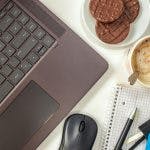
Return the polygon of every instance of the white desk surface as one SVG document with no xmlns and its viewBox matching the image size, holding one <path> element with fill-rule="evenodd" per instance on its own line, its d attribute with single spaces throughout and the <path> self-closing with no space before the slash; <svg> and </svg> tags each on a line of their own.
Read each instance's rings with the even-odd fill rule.
<svg viewBox="0 0 150 150">
<path fill-rule="evenodd" d="M 101 55 L 107 60 L 110 66 L 107 72 L 106 73 L 98 82 L 77 105 L 72 111 L 71 114 L 74 113 L 82 113 L 87 114 L 94 118 L 97 122 L 99 129 L 104 128 L 104 124 L 106 116 L 106 112 L 110 98 L 112 90 L 112 89 L 116 84 L 117 83 L 123 82 L 127 82 L 127 74 L 128 76 L 127 70 L 124 65 L 127 55 L 129 48 L 133 46 L 131 45 L 130 47 L 118 49 L 104 48 L 106 47 L 102 46 L 97 42 L 92 39 L 89 39 L 84 31 L 82 24 L 81 17 L 81 9 L 82 5 L 84 2 L 84 0 L 40 0 L 59 17 L 80 36 L 90 45 Z M 64 121 L 62 121 L 56 128 L 43 142 L 37 149 L 38 150 L 58 150 L 58 148 L 60 144 L 62 133 L 63 125 Z M 99 143 L 99 138 L 97 138 L 95 144 L 93 148 L 93 150 L 100 150 Z M 146 35 L 150 34 L 150 24 L 147 31 L 145 34 Z M 97 136 L 100 137 L 100 131 Z"/>
</svg>

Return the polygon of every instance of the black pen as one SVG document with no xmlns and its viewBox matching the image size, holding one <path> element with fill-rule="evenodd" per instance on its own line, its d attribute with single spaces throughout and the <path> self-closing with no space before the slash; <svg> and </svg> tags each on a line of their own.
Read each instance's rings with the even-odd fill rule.
<svg viewBox="0 0 150 150">
<path fill-rule="evenodd" d="M 121 150 L 124 143 L 126 139 L 128 133 L 132 124 L 135 117 L 136 116 L 137 108 L 136 108 L 131 114 L 129 118 L 128 118 L 126 123 L 121 134 L 115 147 L 114 150 Z"/>
</svg>

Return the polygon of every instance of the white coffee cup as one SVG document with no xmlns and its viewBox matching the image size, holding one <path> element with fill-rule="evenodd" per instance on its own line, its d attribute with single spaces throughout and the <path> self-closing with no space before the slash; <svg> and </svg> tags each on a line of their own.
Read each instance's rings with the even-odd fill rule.
<svg viewBox="0 0 150 150">
<path fill-rule="evenodd" d="M 145 37 L 144 37 L 137 42 L 136 43 L 130 50 L 128 57 L 129 61 L 129 69 L 131 74 L 133 74 L 135 70 L 134 68 L 135 64 L 134 65 L 132 59 L 133 61 L 133 56 L 136 49 L 137 51 L 137 49 L 142 43 L 148 39 L 150 39 L 150 35 Z M 137 81 L 142 85 L 146 87 L 150 88 L 150 82 L 147 82 L 138 78 Z"/>
</svg>

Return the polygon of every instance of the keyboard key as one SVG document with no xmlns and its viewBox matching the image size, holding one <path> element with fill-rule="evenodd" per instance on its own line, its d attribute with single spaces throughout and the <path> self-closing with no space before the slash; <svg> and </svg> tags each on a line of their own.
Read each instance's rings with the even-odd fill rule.
<svg viewBox="0 0 150 150">
<path fill-rule="evenodd" d="M 23 29 L 19 32 L 19 34 L 16 38 L 12 43 L 16 48 L 19 48 L 23 43 L 30 35 L 28 32 Z"/>
<path fill-rule="evenodd" d="M 13 18 L 8 15 L 1 20 L 3 21 L 0 21 L 0 30 L 4 32 L 10 25 L 13 21 Z"/>
<path fill-rule="evenodd" d="M 19 65 L 20 62 L 16 57 L 12 57 L 8 62 L 9 65 L 15 68 Z"/>
<path fill-rule="evenodd" d="M 26 28 L 31 32 L 32 32 L 37 28 L 37 24 L 33 21 L 31 20 L 27 23 Z"/>
<path fill-rule="evenodd" d="M 0 71 L 4 76 L 9 76 L 12 72 L 13 70 L 7 65 L 6 65 L 3 67 L 2 68 Z"/>
<path fill-rule="evenodd" d="M 2 10 L 0 13 L 0 19 L 4 17 L 7 12 L 5 11 L 7 10 Z"/>
<path fill-rule="evenodd" d="M 7 10 L 9 10 L 13 7 L 13 3 L 11 2 L 9 2 L 5 8 Z"/>
<path fill-rule="evenodd" d="M 0 65 L 4 65 L 8 60 L 8 59 L 4 54 L 0 53 Z"/>
<path fill-rule="evenodd" d="M 13 86 L 7 81 L 5 81 L 0 87 L 0 101 L 2 101 L 9 93 L 13 88 Z"/>
<path fill-rule="evenodd" d="M 44 55 L 44 54 L 47 50 L 46 46 L 45 48 L 44 46 L 39 52 L 39 53 L 40 56 Z"/>
<path fill-rule="evenodd" d="M 9 78 L 10 82 L 14 85 L 15 85 L 23 78 L 24 74 L 21 70 L 17 69 L 9 76 Z"/>
<path fill-rule="evenodd" d="M 16 22 L 10 27 L 9 31 L 10 30 L 13 34 L 16 34 L 20 31 L 22 27 Z"/>
<path fill-rule="evenodd" d="M 54 38 L 49 35 L 46 35 L 43 40 L 43 43 L 48 47 L 52 46 L 52 45 L 54 42 L 55 41 Z"/>
<path fill-rule="evenodd" d="M 13 55 L 14 54 L 16 50 L 10 46 L 8 45 L 3 51 L 4 54 L 9 57 Z"/>
<path fill-rule="evenodd" d="M 5 45 L 1 40 L 0 42 L 0 51 L 2 51 L 4 49 Z"/>
<path fill-rule="evenodd" d="M 3 41 L 7 43 L 9 43 L 13 38 L 13 37 L 10 33 L 6 32 L 2 35 L 2 37 Z"/>
<path fill-rule="evenodd" d="M 0 31 L 0 36 L 2 36 L 2 31 Z"/>
<path fill-rule="evenodd" d="M 0 85 L 5 81 L 5 77 L 4 76 L 0 74 Z"/>
<path fill-rule="evenodd" d="M 29 60 L 29 62 L 32 62 L 30 63 L 35 64 L 39 59 L 38 55 L 36 55 L 36 54 L 32 52 L 28 55 L 27 60 Z"/>
<path fill-rule="evenodd" d="M 32 66 L 29 62 L 25 61 L 23 61 L 19 67 L 24 73 L 27 73 L 32 67 Z"/>
<path fill-rule="evenodd" d="M 43 45 L 39 43 L 34 49 L 35 52 L 38 52 L 42 49 Z"/>
<path fill-rule="evenodd" d="M 19 16 L 18 21 L 20 22 L 24 25 L 29 21 L 29 17 L 24 13 L 23 13 Z"/>
<path fill-rule="evenodd" d="M 35 47 L 38 42 L 35 38 L 31 37 L 20 47 L 21 48 L 17 51 L 16 56 L 19 57 L 21 59 L 22 59 Z"/>
<path fill-rule="evenodd" d="M 39 39 L 42 39 L 46 33 L 45 32 L 42 28 L 39 28 L 34 31 L 34 35 Z"/>
<path fill-rule="evenodd" d="M 10 10 L 11 15 L 12 15 L 16 18 L 21 14 L 21 10 L 17 7 L 15 7 L 17 6 L 13 7 L 11 11 Z"/>
</svg>

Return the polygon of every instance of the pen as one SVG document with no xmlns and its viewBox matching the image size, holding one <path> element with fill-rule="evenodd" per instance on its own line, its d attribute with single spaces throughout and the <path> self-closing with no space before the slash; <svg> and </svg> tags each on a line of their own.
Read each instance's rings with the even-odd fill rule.
<svg viewBox="0 0 150 150">
<path fill-rule="evenodd" d="M 115 147 L 114 150 L 121 150 L 124 143 L 126 139 L 128 133 L 132 124 L 135 117 L 136 116 L 137 108 L 135 108 L 133 112 L 131 114 L 129 118 L 128 118 L 126 123 L 121 134 Z"/>
<path fill-rule="evenodd" d="M 140 131 L 141 132 L 139 132 L 133 136 L 131 137 L 127 140 L 127 144 L 131 143 L 132 142 L 138 140 L 136 139 L 140 139 L 128 150 L 132 150 L 136 147 L 149 135 L 150 131 L 150 120 L 147 121 L 140 126 L 138 127 Z"/>
<path fill-rule="evenodd" d="M 145 136 L 144 136 L 140 138 L 134 145 L 129 148 L 129 150 L 134 150 L 141 142 L 145 140 Z"/>
</svg>

